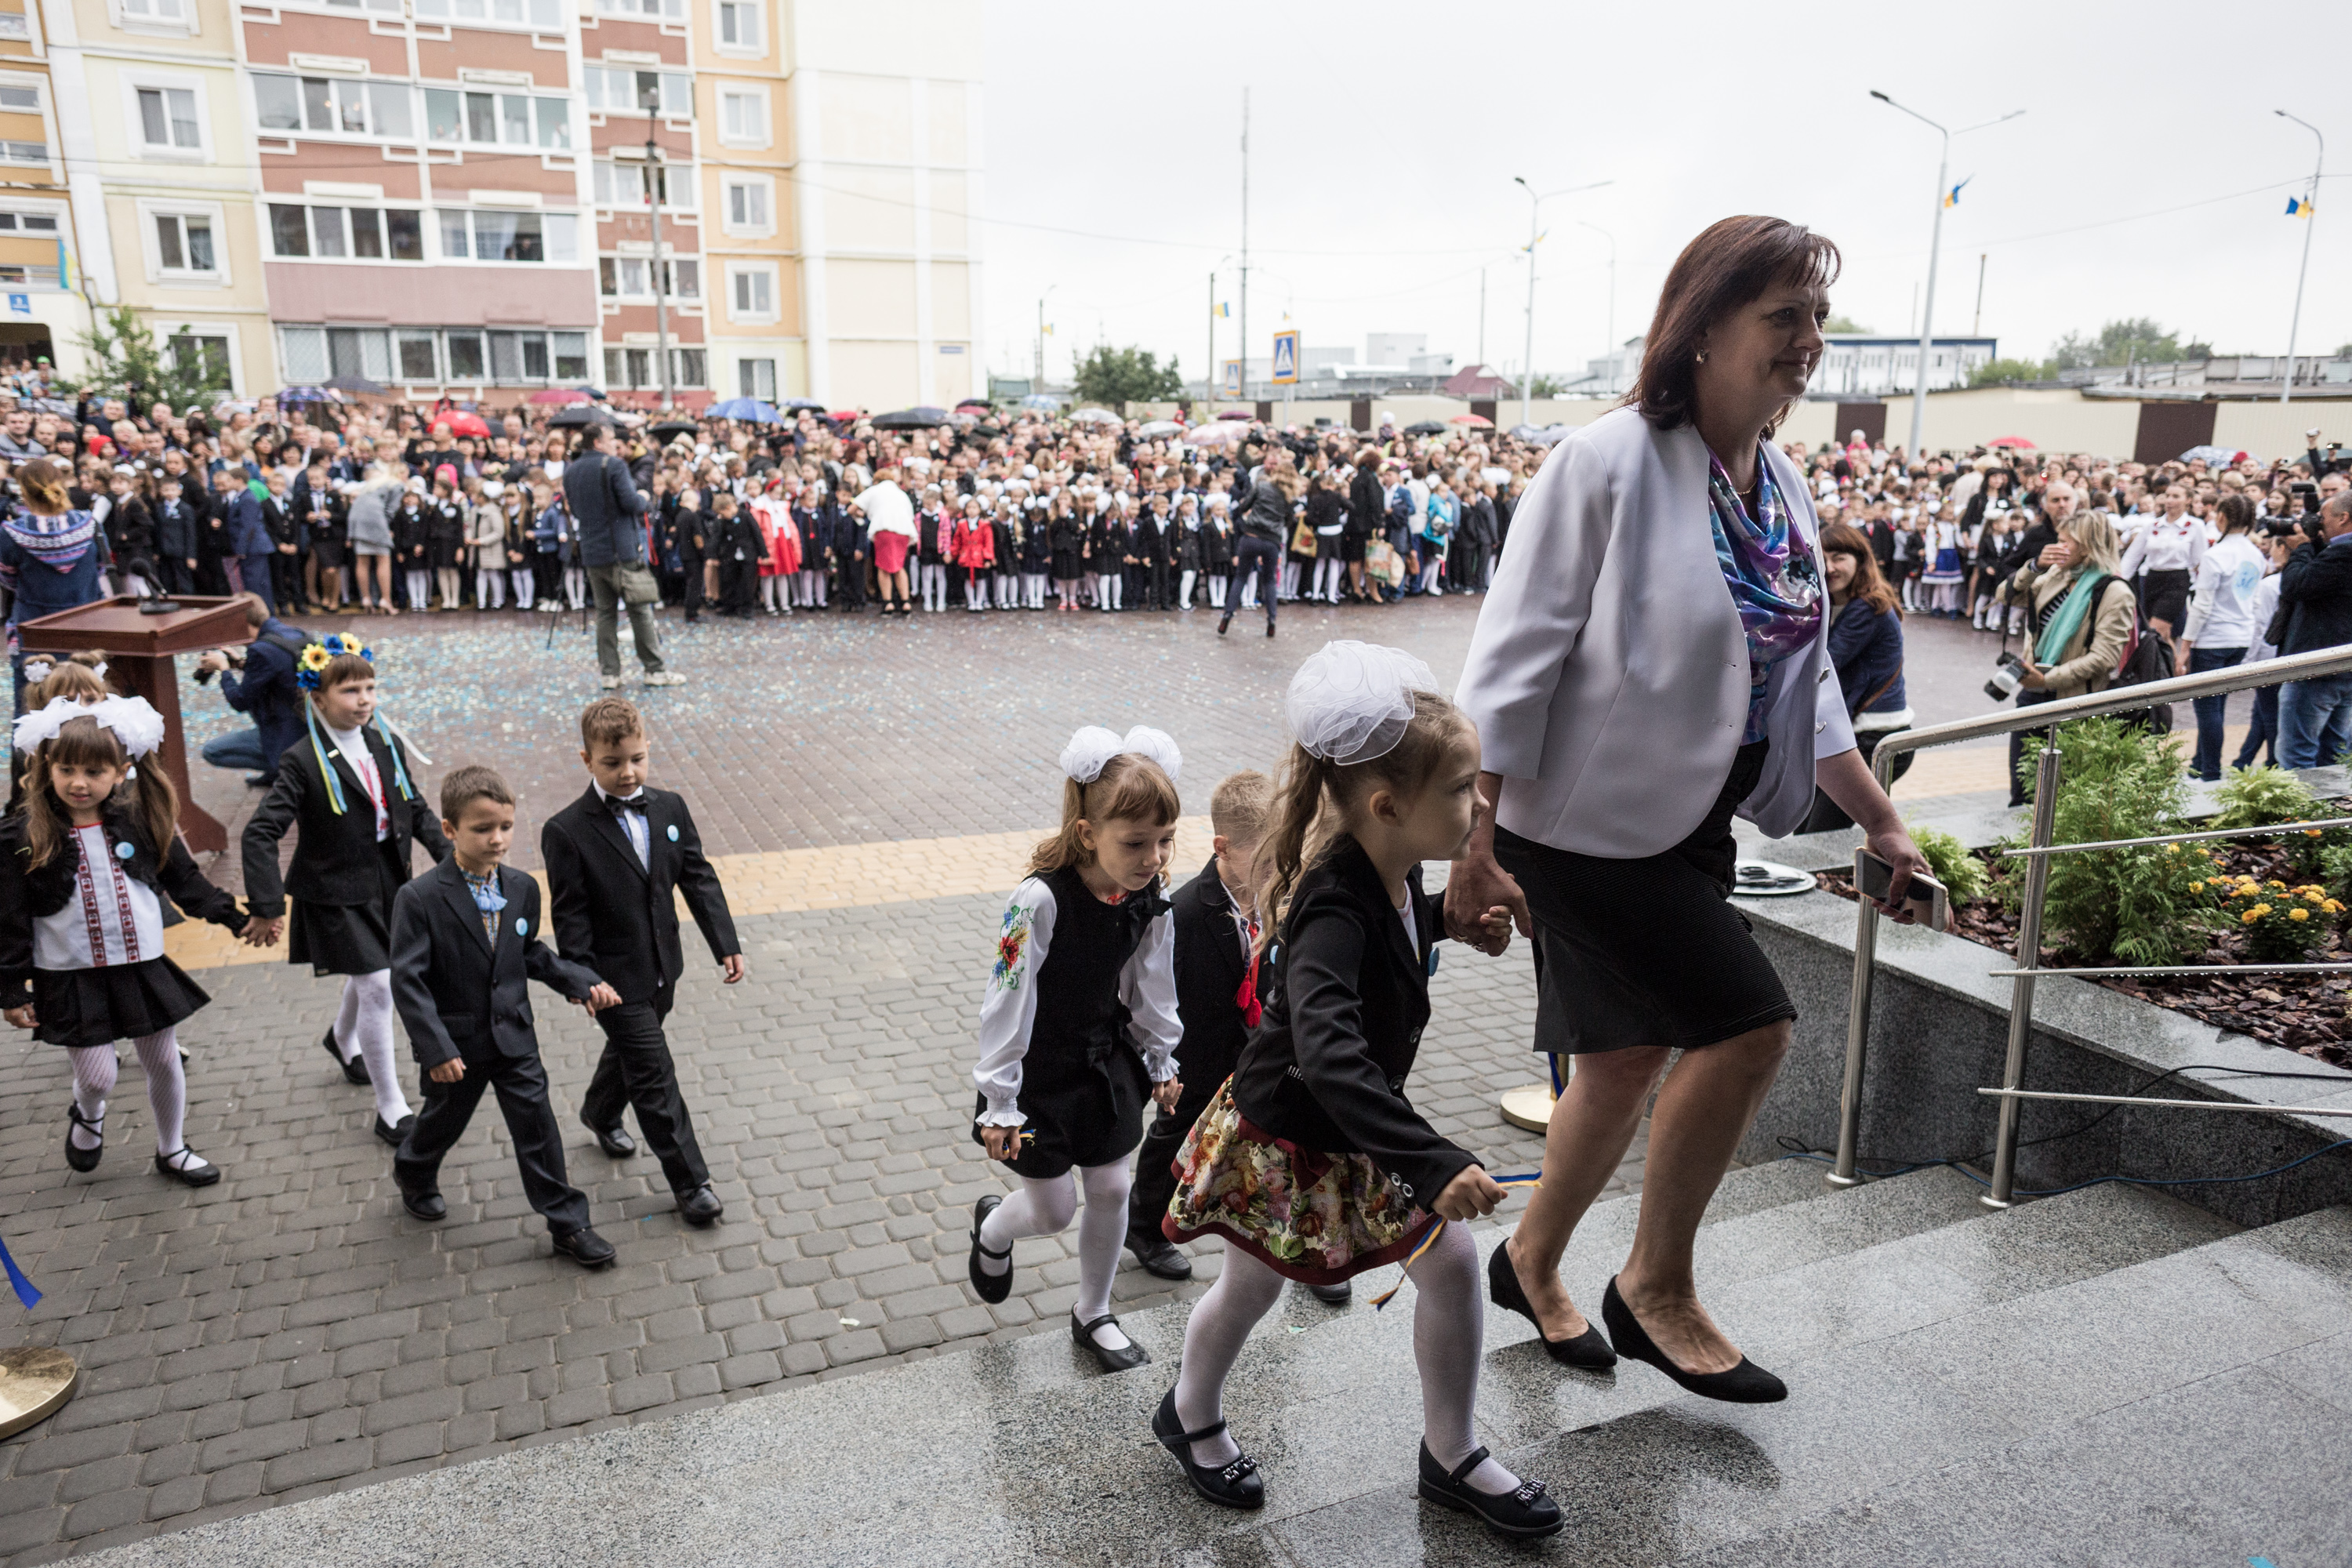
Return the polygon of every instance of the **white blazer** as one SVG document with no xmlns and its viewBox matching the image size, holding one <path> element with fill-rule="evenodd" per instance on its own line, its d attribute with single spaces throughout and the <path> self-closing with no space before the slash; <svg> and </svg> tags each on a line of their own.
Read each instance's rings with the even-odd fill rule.
<svg viewBox="0 0 2352 1568">
<path fill-rule="evenodd" d="M 1660 432 L 1632 408 L 1618 408 L 1556 445 L 1524 496 L 1476 626 L 1455 700 L 1478 726 L 1485 770 L 1505 775 L 1496 821 L 1522 837 L 1566 850 L 1614 858 L 1641 858 L 1671 848 L 1697 826 L 1719 795 L 1739 745 L 1751 690 L 1746 637 L 1715 554 L 1707 494 L 1709 451 L 1693 426 Z M 1801 824 L 1813 800 L 1815 762 L 1856 745 L 1826 645 L 1827 603 L 1821 630 L 1809 649 L 1776 664 L 1768 689 L 1766 770 L 1739 813 L 1776 837 Z M 1801 476 L 1768 441 L 1765 457 L 1796 531 L 1820 568 L 1819 526 Z"/>
</svg>

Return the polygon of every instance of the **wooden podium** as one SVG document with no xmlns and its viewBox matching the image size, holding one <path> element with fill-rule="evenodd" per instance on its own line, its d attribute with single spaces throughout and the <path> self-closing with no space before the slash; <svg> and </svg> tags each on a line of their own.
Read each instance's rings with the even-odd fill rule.
<svg viewBox="0 0 2352 1568">
<path fill-rule="evenodd" d="M 174 655 L 251 642 L 243 600 L 235 597 L 174 596 L 179 608 L 161 615 L 142 614 L 137 597 L 125 595 L 99 601 L 18 625 L 19 645 L 26 655 L 44 652 L 61 657 L 83 650 L 102 650 L 106 656 L 110 678 L 150 703 L 163 719 L 165 729 L 160 759 L 180 795 L 180 828 L 192 851 L 218 852 L 227 847 L 226 827 L 194 803 L 191 790 L 178 691 Z"/>
</svg>

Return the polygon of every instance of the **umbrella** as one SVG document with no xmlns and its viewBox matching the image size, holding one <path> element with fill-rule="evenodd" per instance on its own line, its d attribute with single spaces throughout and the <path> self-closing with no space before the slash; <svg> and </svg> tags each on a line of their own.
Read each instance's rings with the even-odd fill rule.
<svg viewBox="0 0 2352 1568">
<path fill-rule="evenodd" d="M 1171 420 L 1154 420 L 1140 426 L 1137 434 L 1146 438 L 1150 438 L 1181 434 L 1186 427 L 1180 422 Z"/>
<path fill-rule="evenodd" d="M 929 428 L 950 422 L 947 410 L 933 406 L 919 405 L 914 407 L 886 413 L 874 417 L 871 422 L 876 429 L 912 429 Z"/>
<path fill-rule="evenodd" d="M 1068 416 L 1075 422 L 1118 425 L 1123 423 L 1121 416 L 1108 410 L 1097 407 L 1088 407 L 1076 410 Z"/>
<path fill-rule="evenodd" d="M 389 390 L 383 385 L 362 376 L 346 375 L 333 378 L 324 384 L 327 387 L 343 392 L 365 395 L 385 395 Z"/>
<path fill-rule="evenodd" d="M 706 416 L 725 418 L 740 422 L 761 424 L 780 424 L 784 422 L 782 416 L 773 405 L 754 398 L 740 397 L 714 404 L 705 410 Z"/>
<path fill-rule="evenodd" d="M 430 422 L 435 425 L 446 424 L 453 436 L 488 438 L 491 434 L 490 428 L 478 414 L 467 411 L 452 411 L 433 416 Z"/>
<path fill-rule="evenodd" d="M 2242 450 L 2225 448 L 2210 445 L 2200 445 L 2190 448 L 2180 455 L 2178 460 L 2182 462 L 2203 461 L 2210 467 L 2237 464 L 2245 460 L 2250 454 Z"/>
<path fill-rule="evenodd" d="M 1555 444 L 1570 434 L 1570 427 L 1561 425 L 1538 427 L 1527 423 L 1513 427 L 1509 433 L 1514 438 L 1531 443 L 1548 446 Z"/>
<path fill-rule="evenodd" d="M 339 401 L 338 395 L 331 390 L 317 386 L 294 386 L 281 389 L 275 396 L 281 406 L 299 405 L 323 404 Z"/>
<path fill-rule="evenodd" d="M 781 411 L 788 413 L 802 411 L 824 412 L 826 405 L 820 401 L 803 397 L 788 397 L 775 400 L 774 406 Z"/>
<path fill-rule="evenodd" d="M 1994 447 L 2030 449 L 2038 449 L 2038 444 L 2030 438 L 2015 436 L 2007 436 L 1991 440 L 1988 445 Z"/>
<path fill-rule="evenodd" d="M 1405 426 L 1402 433 L 1408 436 L 1431 436 L 1445 434 L 1446 426 L 1434 420 L 1425 420 Z"/>
<path fill-rule="evenodd" d="M 1025 409 L 1053 412 L 1060 406 L 1059 400 L 1048 395 L 1034 394 L 1022 399 L 1020 406 Z"/>
<path fill-rule="evenodd" d="M 956 406 L 960 409 L 970 408 L 986 412 L 992 406 L 987 399 L 975 397 L 960 400 Z"/>
<path fill-rule="evenodd" d="M 698 434 L 698 426 L 692 420 L 669 419 L 653 424 L 648 428 L 648 433 L 665 442 L 681 436 L 692 437 Z"/>
<path fill-rule="evenodd" d="M 551 428 L 584 427 L 592 426 L 614 426 L 617 422 L 615 416 L 601 405 L 590 404 L 562 407 L 547 421 Z"/>
<path fill-rule="evenodd" d="M 1189 443 L 1195 446 L 1223 444 L 1240 440 L 1246 432 L 1241 425 L 1231 423 L 1211 423 L 1192 428 L 1185 437 Z"/>
<path fill-rule="evenodd" d="M 590 402 L 589 395 L 583 390 L 565 388 L 549 388 L 531 394 L 528 400 L 532 405 L 571 405 Z"/>
<path fill-rule="evenodd" d="M 1476 414 L 1467 413 L 1453 416 L 1447 423 L 1486 428 L 1493 428 L 1493 421 Z"/>
</svg>

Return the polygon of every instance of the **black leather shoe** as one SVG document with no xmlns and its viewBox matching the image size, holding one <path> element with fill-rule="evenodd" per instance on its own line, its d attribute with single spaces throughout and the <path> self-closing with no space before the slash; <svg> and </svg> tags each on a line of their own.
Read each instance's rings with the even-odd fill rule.
<svg viewBox="0 0 2352 1568">
<path fill-rule="evenodd" d="M 1525 1481 L 1511 1492 L 1497 1494 L 1481 1492 L 1468 1484 L 1465 1478 L 1491 1455 L 1481 1446 L 1449 1473 L 1430 1454 L 1424 1443 L 1419 1454 L 1419 1494 L 1424 1500 L 1478 1517 L 1493 1532 L 1511 1538 L 1532 1539 L 1558 1534 L 1565 1524 L 1558 1503 L 1545 1495 L 1546 1486 L 1542 1481 Z"/>
<path fill-rule="evenodd" d="M 1268 639 L 1274 638 L 1276 635 L 1276 625 L 1275 619 L 1270 616 L 1266 622 L 1265 635 Z"/>
<path fill-rule="evenodd" d="M 153 1158 L 157 1172 L 191 1187 L 205 1187 L 220 1182 L 222 1173 L 219 1168 L 195 1155 L 184 1145 L 170 1154 L 159 1154 Z M 193 1166 L 184 1166 L 178 1163 L 184 1156 L 196 1162 Z"/>
<path fill-rule="evenodd" d="M 601 1149 L 610 1157 L 616 1159 L 629 1158 L 637 1152 L 637 1147 L 633 1138 L 622 1125 L 617 1122 L 609 1129 L 595 1128 L 592 1122 L 588 1124 Z"/>
<path fill-rule="evenodd" d="M 724 1213 L 723 1204 L 708 1183 L 677 1198 L 677 1212 L 688 1224 L 700 1227 L 706 1227 L 716 1222 Z"/>
<path fill-rule="evenodd" d="M 551 1235 L 555 1251 L 570 1258 L 585 1268 L 597 1269 L 611 1265 L 617 1256 L 614 1247 L 586 1226 L 576 1229 Z"/>
<path fill-rule="evenodd" d="M 1213 1437 L 1228 1427 L 1223 1419 L 1196 1431 L 1183 1432 L 1174 1404 L 1174 1390 L 1171 1386 L 1151 1421 L 1154 1437 L 1177 1458 L 1193 1489 L 1202 1497 L 1220 1506 L 1240 1510 L 1257 1510 L 1264 1505 L 1264 1489 L 1255 1460 L 1244 1453 L 1222 1467 L 1202 1467 L 1191 1458 L 1190 1444 Z"/>
<path fill-rule="evenodd" d="M 984 1220 L 1003 1203 L 1001 1195 L 990 1194 L 982 1197 L 975 1204 L 968 1271 L 973 1289 L 982 1301 L 991 1304 L 1001 1303 L 1009 1296 L 1013 1273 L 1009 1261 L 1003 1272 L 992 1274 L 982 1269 L 981 1263 L 982 1257 L 1010 1259 L 1011 1248 L 999 1252 L 986 1248 L 980 1237 Z"/>
<path fill-rule="evenodd" d="M 412 1113 L 404 1117 L 397 1125 L 387 1124 L 379 1115 L 373 1119 L 373 1131 L 377 1138 L 390 1146 L 398 1148 L 415 1124 L 415 1115 Z"/>
<path fill-rule="evenodd" d="M 1723 1402 L 1759 1404 L 1780 1402 L 1788 1396 L 1783 1381 L 1743 1357 L 1734 1368 L 1719 1373 L 1694 1373 L 1678 1367 L 1654 1344 L 1621 1296 L 1613 1275 L 1603 1296 L 1603 1321 L 1619 1354 L 1654 1365 L 1687 1392 Z"/>
<path fill-rule="evenodd" d="M 1136 1257 L 1139 1265 L 1145 1271 L 1161 1279 L 1179 1281 L 1192 1279 L 1194 1271 L 1190 1258 L 1162 1236 L 1148 1233 L 1133 1233 L 1128 1237 L 1127 1247 Z"/>
<path fill-rule="evenodd" d="M 69 1129 L 66 1143 L 66 1156 L 71 1170 L 85 1173 L 94 1170 L 100 1163 L 103 1153 L 102 1116 L 97 1123 L 84 1119 L 77 1105 L 68 1104 Z M 99 1133 L 101 1141 L 98 1146 L 85 1149 L 77 1146 L 73 1141 L 72 1130 L 76 1126 Z"/>
<path fill-rule="evenodd" d="M 1351 1280 L 1342 1280 L 1333 1284 L 1309 1285 L 1306 1288 L 1315 1299 L 1328 1306 L 1345 1307 L 1353 1300 Z"/>
<path fill-rule="evenodd" d="M 1229 608 L 1221 616 L 1218 624 L 1217 632 L 1220 637 L 1225 636 L 1229 628 L 1234 616 L 1233 610 Z"/>
<path fill-rule="evenodd" d="M 1107 1313 L 1090 1321 L 1080 1323 L 1073 1314 L 1071 1326 L 1074 1342 L 1092 1353 L 1106 1373 L 1119 1373 L 1150 1363 L 1151 1358 L 1144 1349 L 1130 1339 L 1125 1348 L 1114 1349 L 1105 1347 L 1093 1339 L 1093 1330 L 1103 1325 L 1118 1326 L 1115 1314 Z"/>
<path fill-rule="evenodd" d="M 421 1221 L 436 1222 L 446 1217 L 447 1208 L 442 1194 L 436 1191 L 414 1192 L 404 1189 L 401 1194 L 401 1199 L 405 1211 Z"/>
<path fill-rule="evenodd" d="M 322 1038 L 323 1047 L 335 1061 L 347 1082 L 355 1085 L 367 1085 L 372 1081 L 363 1056 L 356 1053 L 348 1059 L 344 1058 L 335 1039 L 331 1026 Z"/>
<path fill-rule="evenodd" d="M 1573 1337 L 1556 1341 L 1543 1336 L 1542 1327 L 1518 1278 L 1506 1243 L 1497 1245 L 1490 1255 L 1488 1269 L 1490 1300 L 1494 1305 L 1518 1313 L 1535 1324 L 1547 1355 L 1561 1364 L 1586 1370 L 1605 1370 L 1615 1366 L 1618 1357 L 1598 1327 L 1589 1322 L 1586 1331 Z"/>
</svg>

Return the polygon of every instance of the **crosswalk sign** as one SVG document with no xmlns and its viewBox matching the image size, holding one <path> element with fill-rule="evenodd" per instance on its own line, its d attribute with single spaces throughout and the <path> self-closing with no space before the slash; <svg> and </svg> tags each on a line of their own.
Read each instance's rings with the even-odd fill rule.
<svg viewBox="0 0 2352 1568">
<path fill-rule="evenodd" d="M 1298 380 L 1298 332 L 1295 330 L 1274 334 L 1271 382 L 1276 384 L 1295 384 Z"/>
<path fill-rule="evenodd" d="M 1238 360 L 1230 360 L 1223 363 L 1221 379 L 1221 389 L 1223 395 L 1234 398 L 1241 397 L 1243 386 L 1242 362 Z"/>
</svg>

